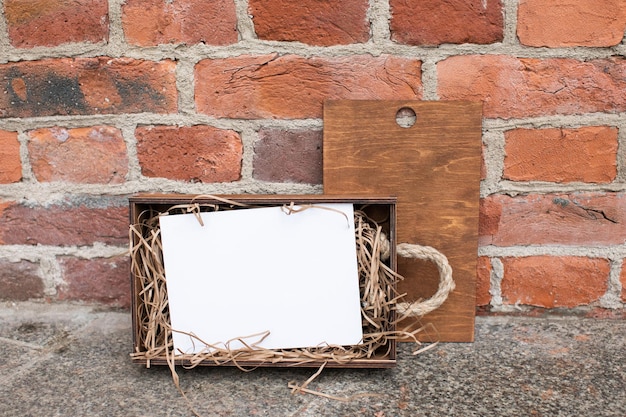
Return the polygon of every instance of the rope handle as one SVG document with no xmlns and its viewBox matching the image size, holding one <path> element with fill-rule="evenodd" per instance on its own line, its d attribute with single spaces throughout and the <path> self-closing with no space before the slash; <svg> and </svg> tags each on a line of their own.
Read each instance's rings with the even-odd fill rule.
<svg viewBox="0 0 626 417">
<path fill-rule="evenodd" d="M 397 245 L 397 255 L 401 257 L 428 260 L 436 264 L 439 272 L 439 287 L 435 294 L 430 298 L 420 302 L 408 303 L 397 303 L 397 309 L 402 319 L 408 317 L 420 317 L 440 307 L 445 301 L 450 293 L 455 287 L 455 283 L 452 276 L 452 269 L 445 255 L 430 246 L 424 246 L 413 244 L 401 243 Z"/>
</svg>

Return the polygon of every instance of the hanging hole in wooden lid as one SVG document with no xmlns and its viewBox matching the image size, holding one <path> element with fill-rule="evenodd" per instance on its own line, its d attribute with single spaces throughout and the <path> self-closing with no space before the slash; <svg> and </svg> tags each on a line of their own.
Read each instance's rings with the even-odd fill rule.
<svg viewBox="0 0 626 417">
<path fill-rule="evenodd" d="M 415 123 L 417 118 L 416 114 L 414 110 L 408 107 L 402 107 L 397 111 L 396 116 L 396 121 L 399 126 L 404 128 L 408 128 L 412 127 Z"/>
</svg>

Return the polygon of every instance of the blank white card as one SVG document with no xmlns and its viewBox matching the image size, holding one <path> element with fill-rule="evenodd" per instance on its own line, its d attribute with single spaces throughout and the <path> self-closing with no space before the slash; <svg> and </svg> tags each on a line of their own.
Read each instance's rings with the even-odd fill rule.
<svg viewBox="0 0 626 417">
<path fill-rule="evenodd" d="M 270 349 L 304 348 L 325 345 L 358 345 L 363 338 L 360 307 L 360 296 L 352 204 L 320 204 L 297 213 L 287 214 L 279 207 L 246 209 L 201 213 L 203 227 L 194 214 L 166 215 L 160 217 L 164 264 L 171 322 L 174 331 L 173 338 L 175 354 L 199 352 L 207 347 L 203 343 L 178 331 L 194 334 L 207 344 L 222 347 L 231 340 L 266 332 L 270 334 L 257 346 Z M 243 347 L 239 341 L 231 341 L 227 348 L 236 349 Z M 246 343 L 255 343 L 259 337 L 245 338 Z"/>
</svg>

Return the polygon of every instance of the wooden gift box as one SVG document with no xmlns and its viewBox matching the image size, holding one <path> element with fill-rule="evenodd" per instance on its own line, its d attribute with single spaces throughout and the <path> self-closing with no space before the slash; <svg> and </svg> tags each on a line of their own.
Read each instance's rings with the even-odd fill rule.
<svg viewBox="0 0 626 417">
<path fill-rule="evenodd" d="M 132 249 L 137 247 L 145 237 L 155 233 L 154 226 L 148 226 L 145 220 L 174 209 L 178 213 L 185 213 L 185 209 L 176 207 L 198 204 L 201 211 L 215 210 L 209 205 L 218 206 L 220 210 L 240 210 L 248 208 L 230 204 L 236 202 L 246 206 L 265 207 L 291 205 L 306 205 L 328 203 L 352 203 L 355 209 L 365 212 L 368 218 L 374 219 L 389 239 L 390 247 L 389 258 L 384 263 L 391 271 L 396 272 L 396 197 L 352 197 L 320 195 L 234 195 L 206 196 L 167 194 L 139 194 L 129 198 L 131 227 L 135 230 L 130 235 L 132 264 L 131 273 L 131 307 L 133 338 L 133 351 L 131 355 L 133 362 L 143 364 L 147 366 L 172 364 L 188 366 L 235 366 L 247 368 L 261 366 L 284 367 L 288 366 L 303 367 L 318 367 L 326 363 L 326 367 L 345 368 L 384 368 L 396 366 L 396 341 L 392 336 L 369 357 L 338 361 L 334 360 L 312 360 L 308 358 L 282 358 L 260 361 L 243 359 L 220 361 L 206 359 L 198 360 L 175 356 L 164 348 L 155 354 L 146 347 L 146 338 L 156 338 L 153 330 L 147 337 L 146 328 L 149 324 L 151 314 L 146 313 L 148 306 L 144 299 L 146 291 L 153 291 L 153 288 L 144 288 L 146 270 L 142 257 L 136 254 Z M 392 310 L 388 320 L 395 332 L 395 316 Z M 393 281 L 393 292 L 397 291 Z M 168 314 L 166 307 L 162 313 Z"/>
</svg>

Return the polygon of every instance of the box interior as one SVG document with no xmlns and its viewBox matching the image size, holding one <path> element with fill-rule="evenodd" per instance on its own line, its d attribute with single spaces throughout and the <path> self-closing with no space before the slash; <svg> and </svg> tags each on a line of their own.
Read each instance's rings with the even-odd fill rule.
<svg viewBox="0 0 626 417">
<path fill-rule="evenodd" d="M 395 198 L 367 198 L 331 196 L 252 196 L 248 195 L 228 196 L 205 196 L 144 194 L 130 197 L 131 247 L 131 274 L 133 337 L 133 361 L 147 366 L 173 364 L 189 366 L 215 366 L 220 365 L 244 367 L 271 366 L 277 367 L 284 366 L 318 367 L 325 363 L 327 367 L 376 368 L 392 367 L 396 364 L 395 313 L 392 308 L 384 313 L 378 326 L 384 327 L 385 336 L 376 335 L 376 350 L 365 353 L 357 346 L 345 347 L 350 350 L 349 355 L 341 350 L 320 354 L 314 350 L 270 352 L 266 355 L 239 353 L 225 358 L 199 355 L 193 357 L 181 356 L 174 357 L 171 352 L 171 332 L 168 325 L 167 295 L 164 283 L 157 219 L 160 213 L 187 213 L 195 211 L 236 210 L 257 207 L 342 202 L 352 203 L 367 224 L 377 227 L 386 235 L 389 242 L 389 256 L 386 261 L 381 261 L 383 267 L 395 274 L 396 268 L 395 243 Z M 383 284 L 386 294 L 379 297 L 388 298 L 390 303 L 396 294 L 396 277 L 392 276 L 387 284 Z M 378 333 L 375 327 L 364 318 L 364 331 Z M 362 300 L 362 305 L 369 304 Z"/>
</svg>

